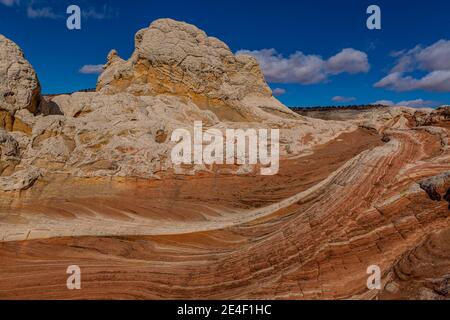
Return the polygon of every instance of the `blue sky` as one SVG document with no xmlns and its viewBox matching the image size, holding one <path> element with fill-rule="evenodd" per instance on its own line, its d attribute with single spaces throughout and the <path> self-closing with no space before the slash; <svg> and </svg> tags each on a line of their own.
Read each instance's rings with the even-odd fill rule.
<svg viewBox="0 0 450 320">
<path fill-rule="evenodd" d="M 133 50 L 135 32 L 159 18 L 167 17 L 192 23 L 228 44 L 232 51 L 250 53 L 259 58 L 270 85 L 279 94 L 278 99 L 290 106 L 301 106 L 343 104 L 363 104 L 383 100 L 415 106 L 450 103 L 450 0 L 397 0 L 393 1 L 375 0 L 326 0 L 304 1 L 298 0 L 258 1 L 228 0 L 224 2 L 205 0 L 144 1 L 140 0 L 115 1 L 59 0 L 0 0 L 0 33 L 19 44 L 36 70 L 45 93 L 59 93 L 94 87 L 98 75 L 80 72 L 83 66 L 103 64 L 110 49 L 116 49 L 123 58 L 128 58 Z M 69 31 L 66 27 L 66 7 L 71 4 L 78 4 L 83 11 L 82 30 Z M 382 30 L 368 30 L 366 9 L 371 3 L 381 7 Z"/>
</svg>

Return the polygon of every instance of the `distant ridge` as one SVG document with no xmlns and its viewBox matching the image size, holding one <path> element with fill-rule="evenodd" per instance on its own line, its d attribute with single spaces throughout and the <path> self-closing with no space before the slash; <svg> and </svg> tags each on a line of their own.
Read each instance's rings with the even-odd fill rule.
<svg viewBox="0 0 450 320">
<path fill-rule="evenodd" d="M 94 88 L 87 88 L 89 89 L 84 89 L 78 90 L 71 92 L 64 93 L 52 94 L 42 94 L 43 96 L 48 97 L 52 97 L 62 95 L 70 95 L 77 92 L 84 92 L 82 93 L 90 92 L 94 92 L 97 90 Z"/>
<path fill-rule="evenodd" d="M 367 110 L 383 108 L 389 108 L 389 106 L 380 104 L 370 104 L 368 105 L 359 105 L 337 106 L 322 106 L 300 107 L 290 107 L 291 110 L 296 111 L 320 111 L 341 110 Z"/>
</svg>

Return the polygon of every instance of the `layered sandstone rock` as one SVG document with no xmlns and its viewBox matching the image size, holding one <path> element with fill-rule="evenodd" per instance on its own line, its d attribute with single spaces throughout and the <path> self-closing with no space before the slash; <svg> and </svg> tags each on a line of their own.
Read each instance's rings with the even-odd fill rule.
<svg viewBox="0 0 450 320">
<path fill-rule="evenodd" d="M 38 79 L 34 70 L 27 60 L 26 60 L 22 51 L 16 44 L 2 35 L 0 35 L 0 127 L 6 128 L 12 130 L 15 112 L 26 109 L 34 113 L 37 109 L 40 97 L 40 85 Z"/>
<path fill-rule="evenodd" d="M 174 299 L 245 298 L 249 299 L 386 298 L 448 298 L 448 231 L 450 227 L 450 158 L 448 109 L 382 108 L 355 113 L 342 121 L 328 121 L 298 116 L 273 98 L 254 58 L 233 55 L 225 44 L 186 23 L 163 19 L 136 33 L 136 50 L 129 60 L 123 60 L 114 50 L 110 53 L 96 92 L 82 92 L 43 98 L 37 112 L 25 104 L 9 109 L 10 127 L 0 130 L 0 279 L 21 279 L 0 282 L 0 298 L 155 298 Z M 192 130 L 193 121 L 201 121 L 205 128 L 278 128 L 281 132 L 281 160 L 279 174 L 272 176 L 258 176 L 251 169 L 233 166 L 219 170 L 212 166 L 173 167 L 169 158 L 173 144 L 168 137 L 177 128 Z M 81 265 L 83 276 L 83 290 L 66 290 L 67 265 Z M 382 269 L 382 290 L 370 291 L 366 285 L 368 266 L 376 264 Z"/>
<path fill-rule="evenodd" d="M 380 293 L 380 297 L 384 299 L 404 299 L 427 300 L 450 300 L 450 229 L 444 227 L 442 230 L 434 231 L 428 235 L 413 248 L 402 255 L 393 267 L 391 271 L 387 276 L 386 284 Z"/>
</svg>

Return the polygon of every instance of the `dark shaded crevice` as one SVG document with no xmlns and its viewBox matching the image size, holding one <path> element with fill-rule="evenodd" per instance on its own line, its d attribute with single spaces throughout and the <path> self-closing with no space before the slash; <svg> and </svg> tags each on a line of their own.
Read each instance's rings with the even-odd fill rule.
<svg viewBox="0 0 450 320">
<path fill-rule="evenodd" d="M 391 139 L 388 135 L 384 134 L 383 134 L 382 138 L 382 142 L 387 143 L 391 141 Z"/>
<path fill-rule="evenodd" d="M 449 188 L 444 196 L 444 200 L 445 200 L 449 203 L 449 207 L 448 207 L 450 211 L 450 188 Z"/>
<path fill-rule="evenodd" d="M 437 192 L 436 187 L 434 184 L 432 184 L 424 182 L 420 182 L 419 184 L 422 190 L 424 190 L 428 195 L 431 200 L 436 201 L 441 201 L 441 195 Z"/>
<path fill-rule="evenodd" d="M 39 104 L 37 111 L 37 114 L 41 114 L 45 116 L 52 115 L 64 115 L 60 108 L 58 104 L 51 100 L 51 98 L 42 97 Z"/>
</svg>

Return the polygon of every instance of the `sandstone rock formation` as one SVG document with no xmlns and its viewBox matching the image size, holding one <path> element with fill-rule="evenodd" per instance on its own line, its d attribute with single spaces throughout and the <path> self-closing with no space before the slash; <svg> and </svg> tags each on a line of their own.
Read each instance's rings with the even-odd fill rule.
<svg viewBox="0 0 450 320">
<path fill-rule="evenodd" d="M 357 126 L 341 122 L 329 122 L 301 117 L 290 110 L 273 97 L 254 58 L 247 56 L 234 56 L 225 44 L 191 25 L 168 19 L 154 21 L 149 28 L 139 31 L 136 36 L 136 50 L 128 61 L 121 60 L 114 50 L 110 53 L 103 73 L 99 76 L 97 92 L 79 92 L 69 95 L 60 95 L 42 98 L 36 112 L 34 105 L 15 110 L 10 136 L 18 142 L 18 169 L 33 172 L 38 169 L 42 176 L 49 174 L 67 174 L 78 177 L 125 177 L 160 178 L 162 173 L 173 169 L 191 174 L 200 170 L 209 170 L 203 166 L 195 166 L 191 168 L 173 168 L 170 158 L 170 152 L 175 144 L 170 141 L 171 133 L 178 128 L 185 128 L 192 131 L 194 121 L 201 121 L 206 128 L 215 128 L 223 131 L 227 128 L 281 128 L 282 153 L 294 156 L 310 149 L 315 145 L 325 143 L 341 133 L 356 130 Z M 19 74 L 23 84 L 38 83 L 29 64 L 21 61 L 28 71 Z M 15 80 L 6 77 L 4 86 L 14 88 L 18 86 Z M 16 49 L 14 57 L 22 57 L 21 51 L 8 41 L 8 46 Z M 30 103 L 34 102 L 33 91 L 29 89 Z M 2 190 L 10 190 L 5 183 L 0 183 Z M 17 171 L 4 171 L 6 176 Z"/>
<path fill-rule="evenodd" d="M 370 109 L 324 120 L 296 115 L 274 98 L 253 58 L 233 55 L 226 45 L 193 26 L 163 18 L 137 33 L 135 53 L 126 61 L 111 51 L 96 91 L 44 97 L 37 110 L 26 103 L 3 107 L 14 120 L 11 126 L 0 130 L 0 279 L 14 279 L 0 282 L 0 298 L 154 298 L 158 299 L 263 298 L 296 299 L 399 298 L 448 299 L 450 201 L 450 125 L 448 108 L 431 109 L 393 108 Z M 193 121 L 201 121 L 206 128 L 280 128 L 281 160 L 279 174 L 272 176 L 259 176 L 250 168 L 205 166 L 199 165 L 175 167 L 168 158 L 173 145 L 169 138 L 174 129 L 181 128 L 192 130 Z M 66 267 L 79 264 L 83 273 L 83 290 L 66 290 Z M 367 267 L 376 264 L 382 269 L 382 290 L 370 290 L 366 287 Z M 14 90 L 27 80 L 3 77 L 0 86 Z"/>
<path fill-rule="evenodd" d="M 205 32 L 192 25 L 168 19 L 161 19 L 154 22 L 147 28 L 137 32 L 135 38 L 135 50 L 130 59 L 126 61 L 119 57 L 116 51 L 111 51 L 109 55 L 105 70 L 98 80 L 97 90 L 109 94 L 126 91 L 136 95 L 146 95 L 167 94 L 188 97 L 200 108 L 210 110 L 223 120 L 236 121 L 252 121 L 267 117 L 260 110 L 290 118 L 299 118 L 295 114 L 272 97 L 272 92 L 266 83 L 256 59 L 250 56 L 242 55 L 235 56 L 230 50 L 226 44 L 216 38 L 207 36 Z"/>
<path fill-rule="evenodd" d="M 40 85 L 34 70 L 27 60 L 26 60 L 22 51 L 15 43 L 0 34 L 0 127 L 11 131 L 13 128 L 15 111 L 26 109 L 33 113 L 36 112 L 39 103 L 40 95 Z"/>
<path fill-rule="evenodd" d="M 433 232 L 429 235 L 415 247 L 403 255 L 395 265 L 391 272 L 387 277 L 389 280 L 381 294 L 382 299 L 405 299 L 428 300 L 446 300 L 450 299 L 450 277 L 449 273 L 450 263 L 450 229 L 441 230 Z"/>
</svg>

